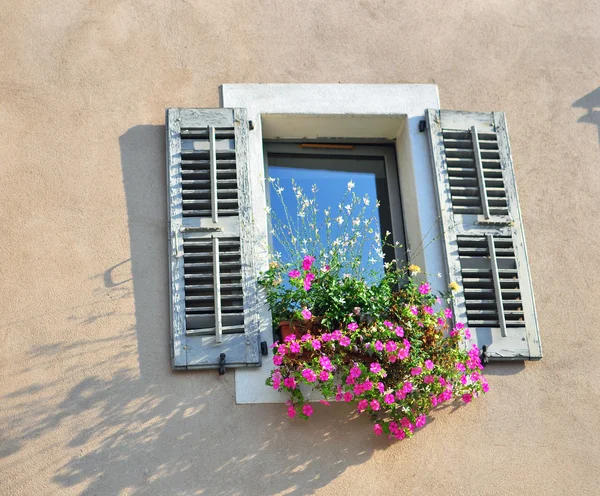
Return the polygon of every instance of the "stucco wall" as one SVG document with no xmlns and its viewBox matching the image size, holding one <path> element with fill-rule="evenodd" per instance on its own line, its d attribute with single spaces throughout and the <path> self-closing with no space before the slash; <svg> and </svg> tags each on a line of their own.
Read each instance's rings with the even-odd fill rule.
<svg viewBox="0 0 600 496">
<path fill-rule="evenodd" d="M 202 2 L 193 0 L 60 2 L 0 1 L 0 282 L 2 289 L 0 325 L 0 495 L 59 494 L 191 494 L 224 495 L 325 494 L 597 494 L 600 480 L 600 350 L 596 312 L 599 297 L 600 139 L 600 5 L 595 1 L 557 2 L 503 0 L 463 2 L 338 1 Z M 545 355 L 541 362 L 488 367 L 491 394 L 467 407 L 437 411 L 430 425 L 411 440 L 391 444 L 372 435 L 366 418 L 355 419 L 345 406 L 321 407 L 311 422 L 285 420 L 282 405 L 235 406 L 233 373 L 171 373 L 169 362 L 163 117 L 165 106 L 219 106 L 219 85 L 227 82 L 438 83 L 443 108 L 507 112 Z"/>
</svg>

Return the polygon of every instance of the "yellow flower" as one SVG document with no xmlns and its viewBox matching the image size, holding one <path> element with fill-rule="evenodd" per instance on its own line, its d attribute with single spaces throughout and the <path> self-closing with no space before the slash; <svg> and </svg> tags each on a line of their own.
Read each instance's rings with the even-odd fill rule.
<svg viewBox="0 0 600 496">
<path fill-rule="evenodd" d="M 277 286 L 282 283 L 282 279 L 278 278 L 273 281 L 273 286 Z"/>
<path fill-rule="evenodd" d="M 270 268 L 273 269 L 279 267 L 279 264 L 277 262 L 273 261 L 274 262 L 270 262 Z"/>
<path fill-rule="evenodd" d="M 449 285 L 449 289 L 453 291 L 457 291 L 459 290 L 459 286 L 456 282 L 452 281 Z"/>
<path fill-rule="evenodd" d="M 417 274 L 419 274 L 421 272 L 421 268 L 419 266 L 412 264 L 408 267 L 409 272 L 414 275 Z"/>
</svg>

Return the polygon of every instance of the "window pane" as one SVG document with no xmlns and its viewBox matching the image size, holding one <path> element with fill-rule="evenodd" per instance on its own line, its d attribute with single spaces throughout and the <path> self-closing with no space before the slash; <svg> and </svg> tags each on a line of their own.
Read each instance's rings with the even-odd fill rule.
<svg viewBox="0 0 600 496">
<path fill-rule="evenodd" d="M 306 235 L 305 240 L 300 240 L 300 247 L 306 246 L 306 254 L 311 254 L 319 249 L 314 246 L 315 237 L 310 234 L 317 228 L 322 240 L 326 240 L 325 210 L 330 209 L 332 220 L 329 238 L 330 242 L 352 228 L 359 230 L 370 242 L 365 243 L 359 251 L 362 255 L 364 276 L 368 275 L 364 269 L 375 270 L 374 275 L 383 275 L 383 259 L 375 253 L 373 243 L 374 233 L 367 234 L 368 227 L 363 224 L 359 227 L 351 223 L 356 220 L 356 215 L 349 216 L 345 206 L 350 205 L 353 191 L 360 199 L 360 207 L 354 209 L 354 215 L 361 209 L 366 208 L 363 220 L 373 216 L 377 222 L 371 226 L 379 231 L 382 238 L 386 231 L 392 231 L 384 158 L 373 158 L 341 156 L 287 155 L 268 154 L 268 172 L 270 177 L 277 181 L 270 183 L 271 208 L 275 217 L 293 225 L 296 232 L 303 231 Z M 308 217 L 300 218 L 296 194 L 292 188 L 292 179 L 309 199 L 314 199 L 318 208 L 315 225 L 310 226 Z M 273 238 L 273 249 L 282 253 L 284 263 L 299 256 L 288 252 L 280 240 Z M 353 183 L 352 193 L 349 190 L 348 183 Z M 377 210 L 376 203 L 379 199 L 381 207 Z M 283 191 L 278 194 L 277 187 L 282 187 Z M 313 192 L 313 185 L 317 186 L 318 190 Z M 392 249 L 389 258 L 394 258 Z"/>
</svg>

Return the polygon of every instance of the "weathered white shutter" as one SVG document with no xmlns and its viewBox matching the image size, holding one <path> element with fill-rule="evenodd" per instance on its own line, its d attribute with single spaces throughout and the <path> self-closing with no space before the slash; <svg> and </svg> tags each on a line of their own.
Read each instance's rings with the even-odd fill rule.
<svg viewBox="0 0 600 496">
<path fill-rule="evenodd" d="M 504 113 L 474 113 L 428 110 L 427 119 L 435 171 L 435 182 L 439 198 L 445 250 L 451 281 L 457 282 L 460 288 L 454 301 L 455 321 L 464 323 L 472 333 L 471 343 L 476 343 L 479 348 L 486 346 L 488 357 L 493 360 L 521 360 L 542 358 L 542 352 L 523 228 Z"/>
<path fill-rule="evenodd" d="M 253 366 L 261 364 L 256 298 L 256 277 L 253 254 L 247 148 L 248 123 L 245 109 L 168 109 L 166 114 L 169 229 L 169 255 L 170 271 L 172 364 L 174 369 Z"/>
</svg>

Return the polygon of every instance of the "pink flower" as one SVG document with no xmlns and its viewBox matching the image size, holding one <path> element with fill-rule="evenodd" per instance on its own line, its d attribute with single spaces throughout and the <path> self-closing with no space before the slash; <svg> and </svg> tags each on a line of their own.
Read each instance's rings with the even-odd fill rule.
<svg viewBox="0 0 600 496">
<path fill-rule="evenodd" d="M 354 322 L 352 322 L 348 324 L 347 328 L 352 331 L 358 329 L 358 324 Z"/>
<path fill-rule="evenodd" d="M 483 382 L 481 387 L 482 387 L 483 392 L 486 393 L 489 391 L 489 384 L 487 382 Z"/>
<path fill-rule="evenodd" d="M 313 262 L 315 261 L 315 257 L 311 256 L 305 256 L 303 260 L 302 266 L 303 270 L 307 271 L 311 269 Z"/>
<path fill-rule="evenodd" d="M 292 377 L 286 377 L 283 382 L 285 387 L 286 387 L 293 390 L 294 389 L 296 388 L 296 382 L 294 378 Z"/>
<path fill-rule="evenodd" d="M 339 340 L 340 345 L 345 346 L 349 346 L 351 343 L 351 341 L 349 337 L 345 336 Z"/>
<path fill-rule="evenodd" d="M 326 342 L 331 341 L 332 337 L 333 336 L 329 333 L 323 333 L 321 337 L 323 342 Z"/>
<path fill-rule="evenodd" d="M 452 310 L 450 308 L 446 308 L 444 311 L 444 316 L 449 319 L 450 318 L 452 318 Z"/>
<path fill-rule="evenodd" d="M 319 363 L 324 370 L 327 371 L 331 371 L 334 369 L 331 363 L 329 358 L 326 356 L 321 356 L 319 359 Z"/>
<path fill-rule="evenodd" d="M 306 342 L 310 340 L 311 339 L 311 335 L 307 333 L 301 337 L 301 341 L 304 342 Z"/>
<path fill-rule="evenodd" d="M 387 341 L 385 347 L 387 352 L 390 353 L 391 353 L 397 350 L 397 343 L 393 341 Z"/>
<path fill-rule="evenodd" d="M 294 418 L 296 415 L 296 411 L 294 407 L 293 406 L 289 406 L 287 413 L 288 417 L 290 418 Z"/>
<path fill-rule="evenodd" d="M 295 269 L 293 270 L 291 270 L 288 274 L 289 277 L 293 279 L 301 277 L 301 273 L 299 270 Z"/>
<path fill-rule="evenodd" d="M 393 325 L 390 321 L 387 320 L 383 322 L 384 325 L 390 329 L 392 329 Z"/>
<path fill-rule="evenodd" d="M 411 375 L 413 376 L 417 376 L 421 374 L 422 372 L 422 368 L 420 367 L 415 367 L 411 369 Z"/>
<path fill-rule="evenodd" d="M 359 401 L 357 407 L 358 413 L 362 413 L 363 411 L 367 409 L 369 403 L 368 400 L 364 399 L 363 399 Z"/>
<path fill-rule="evenodd" d="M 401 440 L 405 438 L 406 436 L 406 432 L 403 430 L 398 430 L 395 434 L 396 439 Z"/>
<path fill-rule="evenodd" d="M 471 333 L 469 329 L 467 329 L 469 328 L 465 329 L 464 334 L 466 339 L 471 339 Z"/>
<path fill-rule="evenodd" d="M 324 370 L 320 372 L 319 377 L 320 381 L 328 381 L 330 377 L 330 373 L 328 371 Z"/>
<path fill-rule="evenodd" d="M 400 422 L 400 425 L 404 428 L 408 428 L 411 422 L 410 421 L 407 417 L 403 417 Z"/>
<path fill-rule="evenodd" d="M 370 371 L 373 373 L 377 373 L 381 371 L 381 366 L 379 363 L 375 362 L 372 362 L 370 366 Z"/>
<path fill-rule="evenodd" d="M 417 307 L 415 306 L 411 306 L 410 308 L 410 312 L 414 315 L 416 316 L 419 313 Z"/>
<path fill-rule="evenodd" d="M 302 375 L 307 382 L 311 383 L 316 381 L 317 377 L 315 373 L 312 369 L 308 368 L 303 370 L 302 371 Z"/>
<path fill-rule="evenodd" d="M 382 427 L 380 424 L 376 424 L 373 426 L 373 430 L 375 434 L 375 435 L 379 436 L 382 435 L 383 431 Z"/>
<path fill-rule="evenodd" d="M 370 403 L 370 406 L 373 411 L 378 411 L 380 408 L 380 404 L 376 399 L 372 399 Z"/>
<path fill-rule="evenodd" d="M 274 377 L 273 382 L 273 388 L 274 390 L 278 390 L 281 384 L 280 379 L 275 379 Z"/>
<path fill-rule="evenodd" d="M 423 295 L 425 295 L 429 293 L 431 289 L 431 287 L 429 283 L 424 283 L 419 286 L 419 292 Z"/>
<path fill-rule="evenodd" d="M 385 390 L 385 387 L 383 383 L 382 382 L 378 382 L 377 387 L 379 391 L 379 392 L 383 394 Z"/>
<path fill-rule="evenodd" d="M 313 407 L 309 404 L 305 404 L 302 408 L 302 413 L 308 417 L 312 416 L 313 412 Z"/>
<path fill-rule="evenodd" d="M 466 393 L 468 394 L 463 394 L 462 397 L 463 402 L 468 403 L 472 401 L 472 394 L 470 394 Z"/>
<path fill-rule="evenodd" d="M 311 273 L 307 273 L 304 280 L 304 287 L 305 291 L 309 291 L 311 288 L 312 283 L 315 278 L 315 275 Z"/>
<path fill-rule="evenodd" d="M 351 368 L 349 373 L 351 378 L 358 378 L 361 374 L 361 369 L 357 366 L 355 364 L 355 366 Z"/>
<path fill-rule="evenodd" d="M 406 382 L 403 386 L 402 390 L 407 394 L 412 392 L 413 390 L 413 384 L 410 382 Z"/>
<path fill-rule="evenodd" d="M 388 357 L 389 362 L 391 363 L 395 363 L 397 361 L 398 357 L 398 356 L 394 354 L 390 354 Z"/>
<path fill-rule="evenodd" d="M 353 396 L 351 392 L 345 392 L 343 396 L 344 401 L 348 403 L 352 401 L 352 398 Z"/>
<path fill-rule="evenodd" d="M 445 324 L 445 320 L 442 318 L 438 318 L 437 321 L 438 326 L 443 326 Z"/>
<path fill-rule="evenodd" d="M 308 320 L 312 318 L 312 314 L 310 310 L 306 308 L 304 309 L 303 309 L 301 313 L 303 318 L 306 320 Z"/>
<path fill-rule="evenodd" d="M 431 403 L 433 407 L 437 406 L 439 403 L 439 401 L 436 395 L 433 395 L 429 398 L 431 399 Z"/>
<path fill-rule="evenodd" d="M 468 380 L 468 379 L 467 375 L 463 374 L 460 378 L 460 382 L 464 385 L 466 385 Z"/>
<path fill-rule="evenodd" d="M 277 352 L 279 355 L 283 355 L 287 353 L 287 346 L 283 344 L 282 344 L 277 347 Z"/>
<path fill-rule="evenodd" d="M 316 340 L 313 340 L 311 343 L 312 346 L 314 350 L 319 350 L 321 348 L 321 344 L 320 341 Z"/>
<path fill-rule="evenodd" d="M 326 406 L 330 406 L 330 403 L 328 401 L 324 400 L 319 400 L 320 403 Z"/>
<path fill-rule="evenodd" d="M 395 394 L 396 399 L 400 400 L 404 400 L 406 398 L 406 394 L 404 391 L 400 390 L 397 390 Z"/>
<path fill-rule="evenodd" d="M 415 423 L 416 427 L 419 428 L 425 426 L 426 422 L 426 415 L 422 414 L 416 418 Z"/>
<path fill-rule="evenodd" d="M 384 398 L 384 402 L 387 404 L 391 404 L 395 402 L 394 395 L 392 394 L 386 394 Z"/>
<path fill-rule="evenodd" d="M 397 357 L 398 355 L 398 359 L 402 360 L 407 358 L 409 354 L 409 353 L 408 349 L 401 348 L 398 352 Z"/>
<path fill-rule="evenodd" d="M 330 270 L 330 266 L 328 265 L 326 265 L 322 268 L 320 269 L 324 272 L 328 272 Z"/>
<path fill-rule="evenodd" d="M 286 336 L 284 340 L 285 343 L 290 342 L 296 340 L 296 336 L 295 334 L 291 334 L 287 336 Z"/>
<path fill-rule="evenodd" d="M 273 358 L 273 364 L 276 366 L 281 366 L 283 361 L 283 357 L 279 355 L 274 355 Z"/>
<path fill-rule="evenodd" d="M 424 312 L 428 314 L 432 315 L 434 312 L 433 308 L 429 306 L 424 306 L 423 309 Z"/>
<path fill-rule="evenodd" d="M 423 377 L 423 382 L 426 384 L 430 384 L 434 382 L 435 380 L 434 376 L 432 375 L 427 375 Z"/>
<path fill-rule="evenodd" d="M 384 349 L 384 346 L 382 342 L 378 340 L 375 343 L 375 347 L 376 351 L 380 352 L 381 351 Z"/>
<path fill-rule="evenodd" d="M 332 339 L 337 340 L 339 340 L 342 336 L 342 334 L 340 330 L 334 330 L 331 334 Z"/>
<path fill-rule="evenodd" d="M 300 344 L 297 342 L 292 342 L 290 345 L 290 352 L 295 353 L 299 353 L 301 349 Z"/>
<path fill-rule="evenodd" d="M 433 370 L 434 366 L 434 363 L 430 360 L 426 360 L 425 362 L 425 366 L 427 369 L 428 370 Z"/>
<path fill-rule="evenodd" d="M 466 369 L 464 364 L 463 364 L 459 362 L 455 364 L 456 371 L 457 370 L 461 372 L 465 372 Z"/>
<path fill-rule="evenodd" d="M 402 327 L 398 326 L 395 328 L 395 332 L 398 337 L 403 337 L 404 335 L 404 331 Z"/>
<path fill-rule="evenodd" d="M 462 322 L 458 322 L 455 326 L 456 329 L 460 330 L 464 328 L 465 327 L 463 323 Z"/>
</svg>

